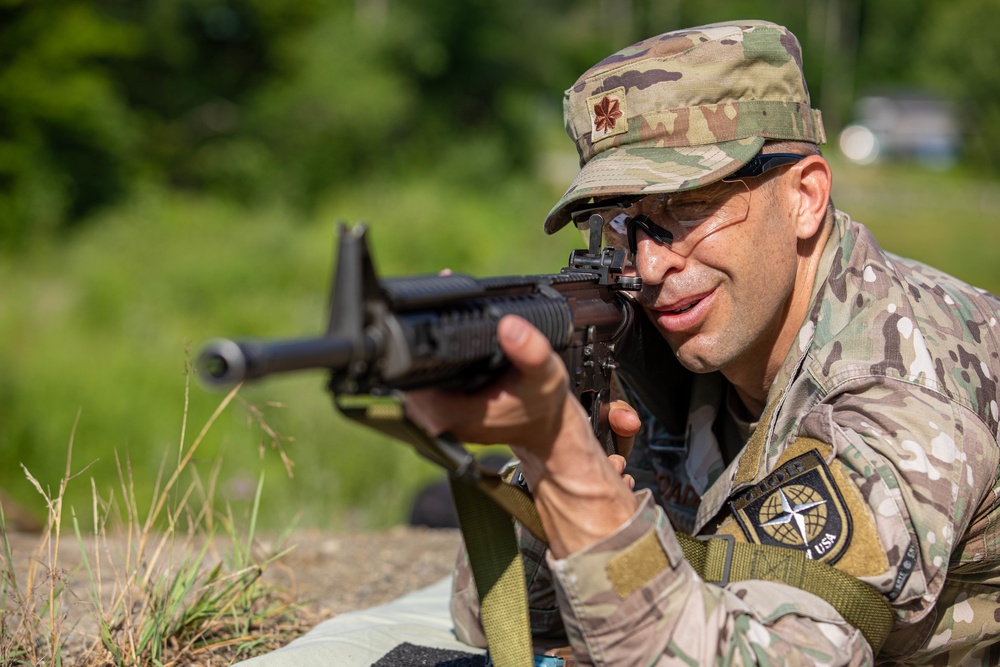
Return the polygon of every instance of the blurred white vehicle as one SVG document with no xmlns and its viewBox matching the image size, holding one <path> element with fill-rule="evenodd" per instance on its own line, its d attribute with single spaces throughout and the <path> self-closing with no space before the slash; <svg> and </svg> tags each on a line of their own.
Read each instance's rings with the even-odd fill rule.
<svg viewBox="0 0 1000 667">
<path fill-rule="evenodd" d="M 895 93 L 862 97 L 855 104 L 855 121 L 843 129 L 839 137 L 839 149 L 847 159 L 860 164 L 889 160 L 907 160 L 916 161 L 933 168 L 945 168 L 955 163 L 959 156 L 961 145 L 960 129 L 953 105 L 944 100 L 919 92 Z"/>
</svg>

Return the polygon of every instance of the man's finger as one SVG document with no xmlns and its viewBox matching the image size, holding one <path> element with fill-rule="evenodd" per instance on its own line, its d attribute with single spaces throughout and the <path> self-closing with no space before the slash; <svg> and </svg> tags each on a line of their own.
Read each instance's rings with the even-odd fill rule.
<svg viewBox="0 0 1000 667">
<path fill-rule="evenodd" d="M 431 435 L 438 435 L 449 427 L 439 419 L 435 411 L 429 408 L 440 403 L 443 398 L 447 398 L 437 389 L 421 389 L 407 392 L 404 399 L 404 408 L 407 416 Z"/>
<path fill-rule="evenodd" d="M 611 401 L 609 408 L 609 420 L 615 433 L 620 436 L 633 436 L 637 434 L 641 427 L 641 422 L 635 409 L 625 401 L 619 400 Z"/>
<path fill-rule="evenodd" d="M 504 353 L 511 363 L 525 376 L 542 378 L 560 370 L 561 364 L 553 353 L 550 342 L 542 333 L 521 316 L 507 315 L 500 320 L 497 331 L 498 341 Z"/>
<path fill-rule="evenodd" d="M 620 400 L 614 400 L 610 405 L 608 418 L 610 427 L 615 434 L 618 453 L 627 459 L 633 447 L 635 436 L 641 428 L 641 422 L 635 410 L 627 402 Z"/>
</svg>

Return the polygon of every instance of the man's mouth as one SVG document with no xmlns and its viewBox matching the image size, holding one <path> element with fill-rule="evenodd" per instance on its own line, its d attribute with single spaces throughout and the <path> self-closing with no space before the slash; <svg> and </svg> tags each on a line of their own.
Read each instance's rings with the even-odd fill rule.
<svg viewBox="0 0 1000 667">
<path fill-rule="evenodd" d="M 714 289 L 686 297 L 650 309 L 656 322 L 664 333 L 681 334 L 685 332 L 692 332 L 703 325 L 712 308 L 716 293 Z"/>
<path fill-rule="evenodd" d="M 661 309 L 661 312 L 674 315 L 677 314 L 681 314 L 690 310 L 700 303 L 704 296 L 702 296 L 692 298 L 683 300 L 673 305 L 673 307 L 665 308 Z"/>
<path fill-rule="evenodd" d="M 685 306 L 678 308 L 665 311 L 671 314 L 678 314 L 683 313 L 693 308 L 701 300 L 697 300 L 688 304 Z"/>
</svg>

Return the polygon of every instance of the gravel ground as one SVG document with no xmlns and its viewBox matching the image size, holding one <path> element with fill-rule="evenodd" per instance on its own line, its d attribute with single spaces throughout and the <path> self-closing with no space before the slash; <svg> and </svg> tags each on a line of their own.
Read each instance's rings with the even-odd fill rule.
<svg viewBox="0 0 1000 667">
<path fill-rule="evenodd" d="M 310 530 L 293 533 L 283 544 L 293 550 L 271 565 L 265 575 L 266 580 L 287 591 L 300 606 L 303 630 L 340 613 L 382 604 L 408 592 L 436 582 L 450 573 L 461 541 L 459 530 L 451 529 L 432 529 L 401 526 L 379 533 L 333 534 Z M 54 573 L 49 555 L 43 554 L 39 571 L 43 577 L 51 574 L 67 584 L 70 593 L 63 598 L 66 617 L 62 626 L 75 629 L 66 646 L 90 644 L 95 635 L 96 626 L 91 622 L 92 606 L 88 601 L 92 587 L 83 568 L 80 549 L 73 537 L 64 535 Z M 9 533 L 8 538 L 19 586 L 24 587 L 28 568 L 34 560 L 40 541 L 39 534 Z M 101 570 L 106 592 L 113 588 L 113 582 L 123 577 L 123 562 L 105 564 Z M 122 554 L 124 541 L 111 539 L 107 552 Z M 267 553 L 275 546 L 265 538 L 257 541 Z M 47 596 L 48 582 L 45 578 L 38 589 Z"/>
</svg>

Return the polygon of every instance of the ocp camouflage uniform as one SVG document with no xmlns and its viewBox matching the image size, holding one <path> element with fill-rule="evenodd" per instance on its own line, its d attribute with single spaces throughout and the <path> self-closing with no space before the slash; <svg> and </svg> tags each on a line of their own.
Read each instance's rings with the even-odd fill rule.
<svg viewBox="0 0 1000 667">
<path fill-rule="evenodd" d="M 580 664 L 872 664 L 868 642 L 826 602 L 790 585 L 754 580 L 720 586 L 704 583 L 685 560 L 673 530 L 785 547 L 848 572 L 875 587 L 892 605 L 897 622 L 878 659 L 885 663 L 1000 665 L 1000 506 L 997 375 L 1000 371 L 997 299 L 928 267 L 884 253 L 867 229 L 837 212 L 814 282 L 811 309 L 770 389 L 764 415 L 754 424 L 720 373 L 694 376 L 685 433 L 668 433 L 648 417 L 629 462 L 641 508 L 617 533 L 558 562 L 528 535 L 522 537 L 534 635 L 541 645 L 570 640 Z M 574 210 L 607 198 L 693 189 L 728 176 L 756 155 L 768 140 L 824 143 L 822 116 L 811 107 L 798 41 L 787 29 L 768 22 L 746 21 L 673 31 L 630 46 L 591 67 L 565 94 L 566 127 L 580 154 L 581 171 L 544 222 L 550 234 L 567 224 Z M 452 612 L 460 638 L 483 645 L 468 567 L 459 565 Z"/>
<path fill-rule="evenodd" d="M 539 638 L 567 635 L 581 664 L 873 664 L 870 646 L 825 601 L 790 586 L 760 581 L 732 583 L 722 588 L 703 582 L 687 563 L 674 536 L 674 528 L 697 534 L 731 534 L 739 540 L 784 546 L 831 564 L 871 584 L 890 601 L 897 615 L 896 626 L 875 662 L 930 665 L 1000 665 L 1000 484 L 998 480 L 998 397 L 1000 300 L 929 267 L 884 252 L 866 228 L 839 212 L 815 282 L 811 311 L 770 390 L 765 414 L 759 423 L 748 423 L 720 374 L 695 376 L 686 434 L 666 434 L 648 417 L 628 464 L 642 505 L 631 521 L 610 537 L 563 560 L 554 560 L 529 536 L 523 538 L 533 632 Z M 482 645 L 468 570 L 459 568 L 452 610 L 461 639 Z M 636 563 L 656 562 L 657 552 L 667 554 L 658 570 L 636 574 Z M 739 451 L 726 465 L 725 451 Z"/>
</svg>

